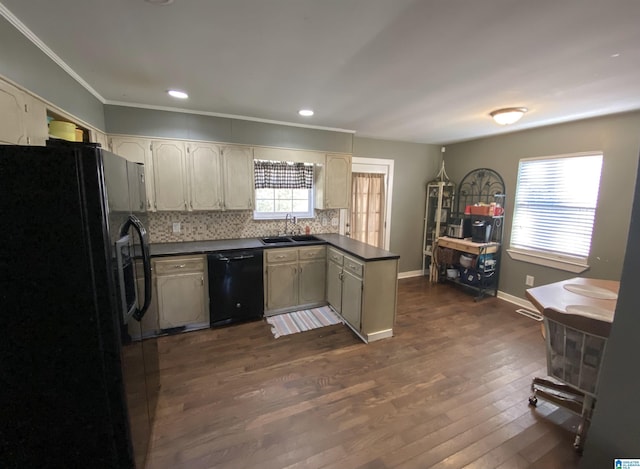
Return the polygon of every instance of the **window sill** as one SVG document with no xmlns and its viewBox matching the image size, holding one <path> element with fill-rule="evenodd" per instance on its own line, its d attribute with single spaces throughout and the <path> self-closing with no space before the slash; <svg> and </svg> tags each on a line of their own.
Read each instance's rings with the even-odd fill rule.
<svg viewBox="0 0 640 469">
<path fill-rule="evenodd" d="M 282 213 L 256 212 L 255 212 L 254 210 L 253 215 L 253 220 L 286 220 L 286 214 Z M 305 212 L 295 212 L 288 214 L 291 216 L 289 218 L 290 222 L 293 222 L 293 217 L 295 217 L 298 222 L 304 220 L 313 220 L 315 215 Z"/>
<path fill-rule="evenodd" d="M 578 259 L 572 260 L 564 258 L 554 257 L 539 252 L 514 249 L 507 249 L 507 252 L 512 259 L 544 266 L 574 273 L 581 273 L 585 271 L 589 268 L 589 265 Z"/>
</svg>

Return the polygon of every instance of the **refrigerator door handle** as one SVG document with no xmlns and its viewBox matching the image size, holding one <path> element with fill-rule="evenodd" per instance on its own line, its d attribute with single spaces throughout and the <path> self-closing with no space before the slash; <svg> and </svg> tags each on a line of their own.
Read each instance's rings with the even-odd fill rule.
<svg viewBox="0 0 640 469">
<path fill-rule="evenodd" d="M 133 316 L 136 320 L 141 321 L 149 307 L 151 302 L 152 290 L 150 252 L 148 237 L 146 229 L 137 216 L 131 214 L 121 230 L 121 236 L 127 233 L 132 226 L 137 233 L 140 239 L 142 252 L 142 259 L 144 275 L 144 301 L 142 307 L 136 310 L 133 314 Z"/>
</svg>

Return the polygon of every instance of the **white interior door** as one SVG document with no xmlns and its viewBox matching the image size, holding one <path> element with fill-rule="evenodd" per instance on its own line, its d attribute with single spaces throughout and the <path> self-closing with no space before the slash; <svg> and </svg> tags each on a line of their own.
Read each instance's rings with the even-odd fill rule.
<svg viewBox="0 0 640 469">
<path fill-rule="evenodd" d="M 352 172 L 367 173 L 380 173 L 385 175 L 385 181 L 386 185 L 385 190 L 386 200 L 384 205 L 385 207 L 383 244 L 382 248 L 389 250 L 390 241 L 392 200 L 393 184 L 394 160 L 389 159 L 365 158 L 354 157 L 352 160 Z M 350 218 L 350 214 L 348 209 L 340 210 L 340 234 L 347 235 L 348 231 L 347 223 Z M 352 186 L 352 192 L 355 187 Z"/>
</svg>

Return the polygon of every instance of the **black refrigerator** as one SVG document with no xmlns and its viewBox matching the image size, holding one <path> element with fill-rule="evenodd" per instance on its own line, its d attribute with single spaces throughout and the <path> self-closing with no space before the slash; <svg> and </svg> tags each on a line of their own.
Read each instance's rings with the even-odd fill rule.
<svg viewBox="0 0 640 469">
<path fill-rule="evenodd" d="M 0 314 L 2 318 L 0 337 L 0 468 L 142 468 L 145 462 L 159 389 L 157 342 L 153 339 L 141 339 L 140 322 L 149 305 L 152 287 L 145 210 L 144 166 L 127 161 L 94 145 L 49 140 L 46 147 L 0 146 L 0 216 L 2 231 L 0 246 Z"/>
</svg>

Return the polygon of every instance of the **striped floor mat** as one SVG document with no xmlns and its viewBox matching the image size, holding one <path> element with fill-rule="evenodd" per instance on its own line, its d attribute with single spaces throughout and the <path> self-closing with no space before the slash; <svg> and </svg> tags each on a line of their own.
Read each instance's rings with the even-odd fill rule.
<svg viewBox="0 0 640 469">
<path fill-rule="evenodd" d="M 283 336 L 336 324 L 343 323 L 343 320 L 328 306 L 281 314 L 269 317 L 265 320 L 271 325 L 271 330 L 275 338 Z"/>
</svg>

